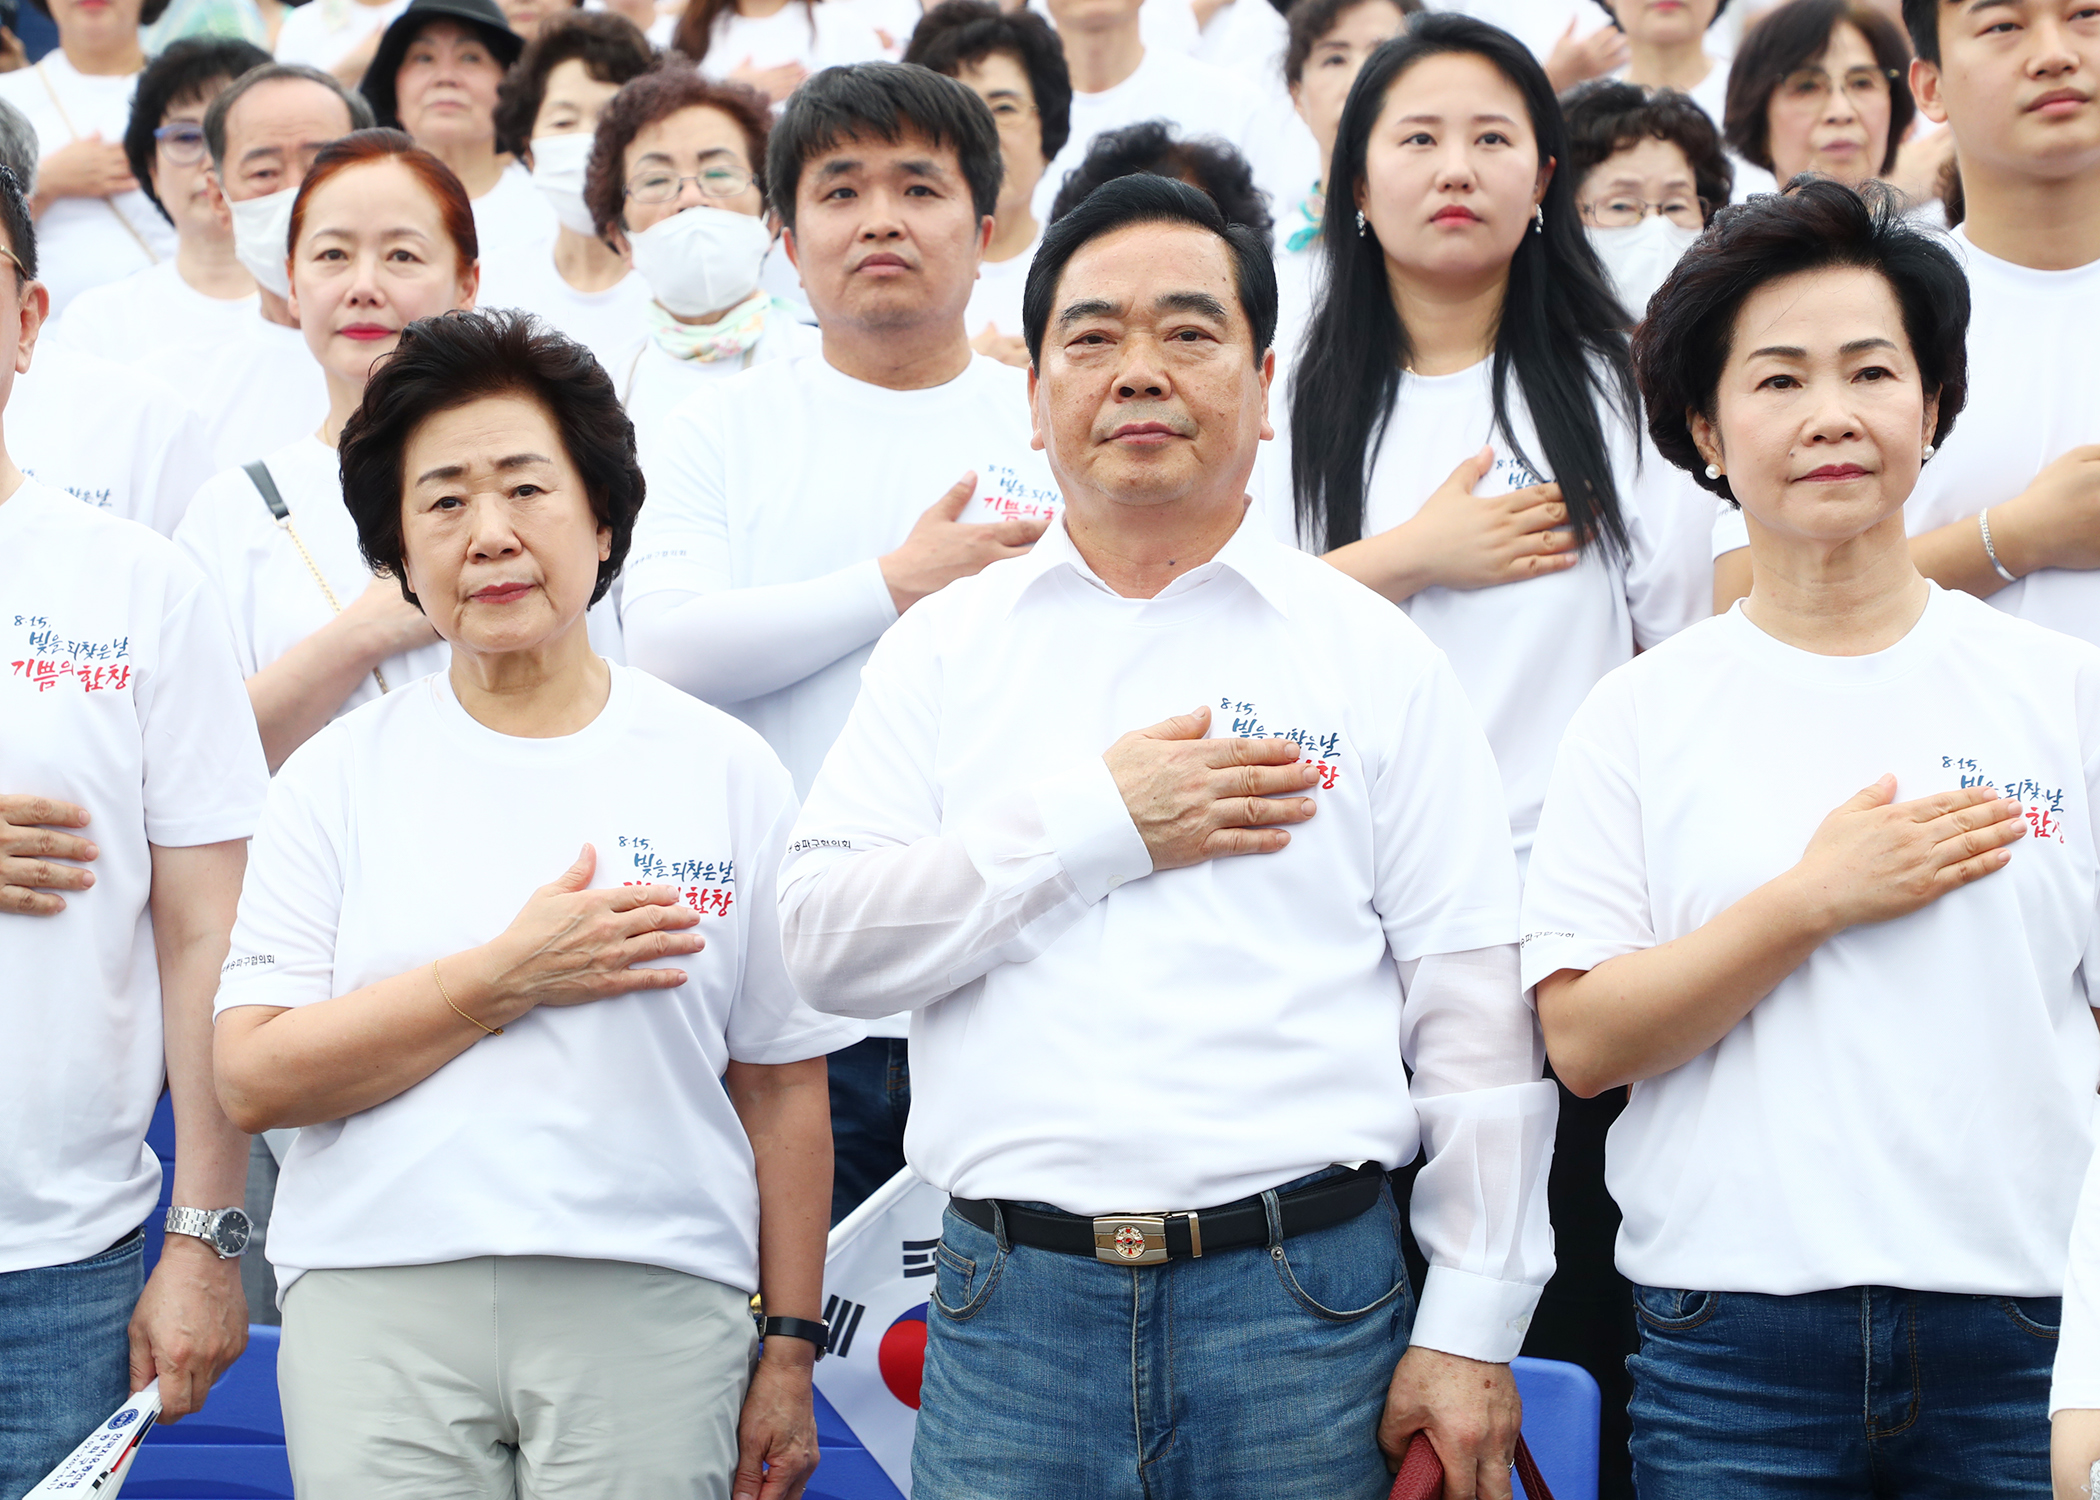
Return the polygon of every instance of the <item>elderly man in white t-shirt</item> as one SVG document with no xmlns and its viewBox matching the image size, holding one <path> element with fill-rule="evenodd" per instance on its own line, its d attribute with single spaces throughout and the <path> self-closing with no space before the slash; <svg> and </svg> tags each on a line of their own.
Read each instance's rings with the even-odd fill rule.
<svg viewBox="0 0 2100 1500">
<path fill-rule="evenodd" d="M 1533 1016 L 1517 985 L 1516 874 L 1492 756 L 1448 664 L 1401 611 L 1248 523 L 1247 483 L 1267 421 L 1277 291 L 1265 244 L 1186 184 L 1142 174 L 1109 182 L 1047 232 L 1024 297 L 1034 424 L 1067 506 L 1033 551 L 948 588 L 905 616 L 873 653 L 853 715 L 805 802 L 780 879 L 784 950 L 799 989 L 819 1007 L 854 1016 L 910 1005 L 917 1092 L 906 1152 L 915 1171 L 952 1196 L 936 1261 L 913 1479 L 919 1497 L 1378 1498 L 1414 1433 L 1426 1431 L 1447 1468 L 1446 1496 L 1506 1497 L 1519 1408 L 1509 1369 L 1552 1263 L 1544 1188 L 1556 1111 Z M 1411 1215 L 1432 1266 L 1416 1309 L 1386 1174 L 1428 1148 Z"/>
<path fill-rule="evenodd" d="M 164 1421 L 192 1412 L 245 1344 L 247 1318 L 239 1271 L 247 1142 L 224 1118 L 211 1081 L 211 1005 L 267 777 L 230 641 L 206 582 L 165 539 L 24 476 L 0 445 L 0 1037 L 0 1368 L 0 1495 L 23 1495 L 132 1393 L 157 1378 Z M 0 408 L 32 357 L 47 307 L 26 200 L 13 170 L 0 167 Z M 162 1174 L 144 1138 L 164 1079 L 171 1093 L 178 1147 L 163 1256 L 142 1288 L 143 1232 Z"/>
<path fill-rule="evenodd" d="M 690 397 L 656 428 L 637 434 L 650 489 L 625 574 L 622 617 L 630 663 L 744 719 L 766 737 L 805 793 L 845 720 L 874 640 L 917 601 L 1033 543 L 1058 502 L 1047 468 L 1030 446 L 1024 375 L 972 350 L 963 316 L 992 227 L 1002 163 L 995 125 L 986 104 L 961 83 L 915 66 L 871 62 L 822 71 L 796 90 L 768 141 L 767 188 L 822 334 L 821 351 L 764 363 Z M 904 1017 L 889 1017 L 831 1062 L 835 1154 L 834 1223 L 903 1167 L 902 1132 L 910 1095 Z"/>
</svg>

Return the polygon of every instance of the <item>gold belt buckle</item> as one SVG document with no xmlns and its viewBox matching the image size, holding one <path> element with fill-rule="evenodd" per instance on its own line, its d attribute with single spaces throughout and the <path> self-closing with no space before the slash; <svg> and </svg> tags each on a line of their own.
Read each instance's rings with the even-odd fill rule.
<svg viewBox="0 0 2100 1500">
<path fill-rule="evenodd" d="M 1165 1215 L 1112 1215 L 1095 1218 L 1093 1222 L 1096 1258 L 1106 1263 L 1122 1266 L 1158 1264 L 1170 1259 L 1165 1243 Z"/>
</svg>

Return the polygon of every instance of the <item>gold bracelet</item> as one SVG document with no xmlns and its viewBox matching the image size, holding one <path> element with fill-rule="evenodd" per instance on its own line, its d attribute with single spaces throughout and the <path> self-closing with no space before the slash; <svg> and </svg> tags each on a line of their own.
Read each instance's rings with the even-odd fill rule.
<svg viewBox="0 0 2100 1500">
<path fill-rule="evenodd" d="M 503 1035 L 503 1027 L 492 1028 L 460 1009 L 450 996 L 443 984 L 437 961 L 433 961 L 432 966 L 433 977 L 440 992 L 441 998 L 459 1015 L 492 1036 Z"/>
</svg>

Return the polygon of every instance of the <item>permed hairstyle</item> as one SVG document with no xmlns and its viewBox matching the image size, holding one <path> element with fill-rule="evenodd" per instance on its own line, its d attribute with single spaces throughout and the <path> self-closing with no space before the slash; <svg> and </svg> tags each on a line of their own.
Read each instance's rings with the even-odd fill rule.
<svg viewBox="0 0 2100 1500">
<path fill-rule="evenodd" d="M 1140 173 L 1108 181 L 1048 227 L 1027 272 L 1022 301 L 1023 336 L 1032 364 L 1039 370 L 1041 350 L 1062 275 L 1073 256 L 1088 243 L 1129 226 L 1154 223 L 1187 224 L 1210 232 L 1225 242 L 1232 259 L 1237 297 L 1253 332 L 1257 362 L 1272 345 L 1278 317 L 1277 279 L 1266 233 L 1228 222 L 1209 195 L 1172 178 Z"/>
<path fill-rule="evenodd" d="M 343 426 L 339 447 L 343 498 L 357 528 L 361 553 L 373 568 L 398 578 L 405 600 L 421 607 L 407 580 L 402 520 L 407 447 L 429 418 L 487 399 L 514 395 L 534 401 L 548 414 L 559 432 L 569 461 L 582 478 L 596 523 L 611 530 L 611 556 L 598 564 L 592 605 L 602 599 L 626 558 L 645 491 L 632 428 L 611 380 L 586 348 L 517 310 L 456 311 L 412 322 L 402 331 L 396 351 L 378 363 L 365 387 L 362 401 Z"/>
<path fill-rule="evenodd" d="M 1302 82 L 1304 70 L 1315 47 L 1338 23 L 1342 15 L 1364 4 L 1375 3 L 1387 4 L 1406 18 L 1421 14 L 1425 8 L 1422 0 L 1298 0 L 1285 13 L 1288 26 L 1288 37 L 1283 59 L 1283 74 L 1287 85 L 1295 87 Z"/>
<path fill-rule="evenodd" d="M 622 86 L 654 68 L 658 56 L 646 37 L 628 18 L 609 11 L 569 11 L 551 20 L 526 47 L 499 85 L 494 121 L 499 142 L 510 142 L 514 150 L 528 148 L 551 73 L 565 61 L 579 61 L 589 77 L 603 84 Z"/>
<path fill-rule="evenodd" d="M 672 53 L 651 70 L 627 83 L 601 111 L 586 172 L 584 201 L 602 238 L 624 228 L 626 170 L 624 155 L 636 136 L 646 127 L 690 108 L 710 108 L 734 121 L 744 141 L 747 162 L 764 206 L 771 206 L 766 163 L 772 112 L 762 96 L 744 84 L 708 80 L 684 59 Z"/>
<path fill-rule="evenodd" d="M 1523 98 L 1540 158 L 1566 163 L 1570 149 L 1551 85 L 1528 49 L 1506 32 L 1467 16 L 1434 12 L 1416 17 L 1364 63 L 1339 122 L 1321 237 L 1326 279 L 1293 377 L 1290 413 L 1294 496 L 1299 530 L 1307 545 L 1324 551 L 1362 538 L 1366 487 L 1413 348 L 1389 288 L 1385 250 L 1375 234 L 1357 232 L 1355 196 L 1365 183 L 1368 143 L 1393 86 L 1414 66 L 1438 55 L 1476 56 L 1490 63 Z M 1639 408 L 1624 332 L 1629 323 L 1583 230 L 1575 204 L 1574 175 L 1562 166 L 1547 181 L 1539 230 L 1524 232 L 1511 258 L 1490 368 L 1495 429 L 1524 463 L 1558 481 L 1575 536 L 1623 556 L 1628 541 L 1600 405 L 1635 426 Z M 1511 386 L 1529 414 L 1541 451 L 1535 458 L 1523 452 L 1510 417 Z"/>
<path fill-rule="evenodd" d="M 444 162 L 400 130 L 382 127 L 357 131 L 323 146 L 300 184 L 291 208 L 286 254 L 298 243 L 308 205 L 314 194 L 342 171 L 393 160 L 410 172 L 431 197 L 457 257 L 456 270 L 463 272 L 478 260 L 478 236 L 470 202 L 461 182 Z"/>
<path fill-rule="evenodd" d="M 37 274 L 37 248 L 33 222 L 22 183 L 12 167 L 0 162 L 0 231 L 4 231 L 8 246 L 18 261 L 15 273 L 17 291 Z"/>
<path fill-rule="evenodd" d="M 350 119 L 350 132 L 372 128 L 377 123 L 371 104 L 361 93 L 348 89 L 328 72 L 304 65 L 271 62 L 249 70 L 217 93 L 206 110 L 202 123 L 209 155 L 222 183 L 225 179 L 228 117 L 242 96 L 263 84 L 281 80 L 298 80 L 318 84 L 336 95 L 343 103 Z"/>
<path fill-rule="evenodd" d="M 1048 213 L 1054 224 L 1105 182 L 1140 172 L 1178 180 L 1202 190 L 1216 203 L 1228 223 L 1246 225 L 1267 238 L 1274 228 L 1265 195 L 1255 185 L 1251 166 L 1231 145 L 1214 138 L 1180 140 L 1166 120 L 1150 120 L 1095 135 L 1080 163 L 1067 174 Z"/>
<path fill-rule="evenodd" d="M 795 225 L 797 187 L 805 165 L 848 140 L 871 138 L 893 146 L 911 135 L 953 151 L 980 220 L 995 213 L 1003 168 L 995 123 L 985 102 L 960 82 L 915 64 L 869 62 L 831 67 L 816 73 L 793 92 L 770 137 L 766 171 L 773 207 L 789 230 Z"/>
<path fill-rule="evenodd" d="M 1634 360 L 1655 446 L 1665 459 L 1690 474 L 1698 484 L 1735 504 L 1726 476 L 1710 479 L 1691 435 L 1691 414 L 1717 419 L 1717 389 L 1730 354 L 1738 316 L 1749 296 L 1771 281 L 1830 268 L 1860 268 L 1882 275 L 1895 295 L 1926 395 L 1939 397 L 1933 444 L 1943 444 L 1965 402 L 1967 384 L 1965 339 L 1970 310 L 1969 284 L 1958 262 L 1937 238 L 1911 225 L 1896 193 L 1876 183 L 1864 194 L 1834 180 L 1809 178 L 1782 195 L 1763 195 L 1721 211 L 1655 294 L 1633 340 Z"/>
<path fill-rule="evenodd" d="M 1702 108 L 1681 92 L 1663 87 L 1652 91 L 1619 80 L 1601 79 L 1578 86 L 1562 97 L 1561 104 L 1569 139 L 1569 156 L 1560 169 L 1571 174 L 1577 192 L 1590 173 L 1609 158 L 1650 138 L 1678 146 L 1692 170 L 1696 194 L 1714 208 L 1730 201 L 1734 171 L 1713 122 Z"/>
<path fill-rule="evenodd" d="M 1026 8 L 1008 12 L 983 0 L 945 0 L 926 11 L 913 32 L 902 59 L 952 78 L 996 52 L 1013 58 L 1027 75 L 1038 118 L 1042 153 L 1046 162 L 1054 159 L 1069 139 L 1072 86 L 1061 42 L 1047 20 Z"/>
<path fill-rule="evenodd" d="M 208 104 L 222 89 L 252 69 L 270 64 L 270 54 L 244 40 L 213 37 L 188 37 L 173 42 L 139 74 L 122 144 L 133 178 L 165 220 L 174 221 L 153 188 L 151 172 L 157 156 L 155 132 L 174 108 L 194 102 Z"/>
<path fill-rule="evenodd" d="M 1769 110 L 1773 97 L 1789 74 L 1816 63 L 1840 25 L 1849 25 L 1861 33 L 1889 82 L 1891 110 L 1884 154 L 1876 173 L 1890 171 L 1916 110 L 1907 81 L 1910 50 L 1903 33 L 1871 0 L 1789 0 L 1757 20 L 1743 39 L 1729 74 L 1723 129 L 1727 144 L 1745 159 L 1768 171 L 1774 170 L 1769 147 Z"/>
</svg>

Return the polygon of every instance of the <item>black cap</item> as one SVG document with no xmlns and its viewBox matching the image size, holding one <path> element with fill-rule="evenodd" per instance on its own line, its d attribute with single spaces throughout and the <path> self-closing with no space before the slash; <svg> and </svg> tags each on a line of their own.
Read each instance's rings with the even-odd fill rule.
<svg viewBox="0 0 2100 1500">
<path fill-rule="evenodd" d="M 525 40 L 512 30 L 496 0 L 410 0 L 410 4 L 387 28 L 359 87 L 371 104 L 380 126 L 399 128 L 395 80 L 409 46 L 425 25 L 434 20 L 452 20 L 472 27 L 481 34 L 501 67 L 506 71 L 519 59 Z"/>
</svg>

